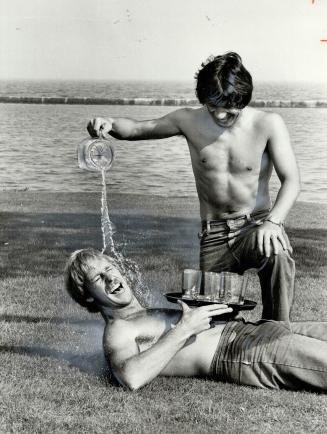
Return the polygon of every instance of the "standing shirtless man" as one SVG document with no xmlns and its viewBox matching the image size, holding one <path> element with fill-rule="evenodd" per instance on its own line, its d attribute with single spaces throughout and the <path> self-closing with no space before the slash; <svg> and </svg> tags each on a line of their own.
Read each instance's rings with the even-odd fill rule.
<svg viewBox="0 0 327 434">
<path fill-rule="evenodd" d="M 188 143 L 199 200 L 202 225 L 200 252 L 200 266 L 203 271 L 229 271 L 242 273 L 249 268 L 257 268 L 261 286 L 263 309 L 262 318 L 288 321 L 294 290 L 295 263 L 291 256 L 291 247 L 283 227 L 283 223 L 299 193 L 300 185 L 298 169 L 285 124 L 278 114 L 266 112 L 249 107 L 253 88 L 251 75 L 245 68 L 239 55 L 231 52 L 209 59 L 196 74 L 196 92 L 202 108 L 182 108 L 157 119 L 141 121 L 124 118 L 95 118 L 88 123 L 88 131 L 92 137 L 109 134 L 118 139 L 130 140 L 160 139 L 182 134 Z M 274 166 L 281 183 L 275 203 L 272 207 L 269 192 L 269 181 Z"/>
</svg>

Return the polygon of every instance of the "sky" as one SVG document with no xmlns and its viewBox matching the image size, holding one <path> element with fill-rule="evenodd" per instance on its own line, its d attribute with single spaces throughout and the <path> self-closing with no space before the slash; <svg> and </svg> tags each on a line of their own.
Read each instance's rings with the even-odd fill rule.
<svg viewBox="0 0 327 434">
<path fill-rule="evenodd" d="M 327 38 L 327 0 L 15 0 L 0 0 L 0 79 L 82 79 L 191 80 L 202 62 L 210 55 L 222 54 L 227 51 L 237 51 L 242 57 L 245 65 L 257 80 L 327 82 L 327 42 L 320 41 Z"/>
</svg>

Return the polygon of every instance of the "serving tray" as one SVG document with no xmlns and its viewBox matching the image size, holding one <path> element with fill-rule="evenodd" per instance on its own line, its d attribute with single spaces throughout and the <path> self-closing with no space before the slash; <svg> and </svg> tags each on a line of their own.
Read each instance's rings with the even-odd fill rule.
<svg viewBox="0 0 327 434">
<path fill-rule="evenodd" d="M 169 302 L 177 303 L 180 300 L 184 302 L 189 306 L 198 307 L 213 304 L 217 304 L 217 301 L 206 300 L 204 299 L 199 299 L 183 298 L 183 293 L 179 292 L 180 293 L 166 293 L 165 296 Z M 245 299 L 243 304 L 231 303 L 220 303 L 222 304 L 226 304 L 233 309 L 234 313 L 239 311 L 246 310 L 252 310 L 256 307 L 257 303 L 251 300 Z"/>
</svg>

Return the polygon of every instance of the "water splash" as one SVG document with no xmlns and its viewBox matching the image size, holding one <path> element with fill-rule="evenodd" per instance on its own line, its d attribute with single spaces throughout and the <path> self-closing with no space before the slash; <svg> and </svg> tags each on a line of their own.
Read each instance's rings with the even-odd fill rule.
<svg viewBox="0 0 327 434">
<path fill-rule="evenodd" d="M 116 262 L 127 282 L 133 290 L 135 294 L 142 302 L 146 304 L 146 298 L 148 300 L 150 292 L 143 282 L 141 273 L 137 264 L 133 261 L 125 256 L 116 249 L 113 237 L 114 231 L 110 218 L 107 197 L 106 173 L 112 166 L 115 154 L 114 149 L 111 145 L 109 140 L 101 136 L 98 138 L 88 138 L 83 140 L 78 146 L 77 150 L 79 167 L 85 170 L 101 173 L 102 177 L 101 212 L 102 252 L 103 253 L 107 252 Z"/>
<path fill-rule="evenodd" d="M 113 238 L 113 230 L 109 215 L 107 199 L 106 181 L 105 170 L 103 169 L 101 170 L 102 178 L 102 184 L 101 207 L 101 224 L 102 236 L 103 244 L 102 253 L 104 253 L 108 245 L 109 246 L 111 254 L 116 257 L 117 253 L 115 249 Z"/>
<path fill-rule="evenodd" d="M 142 277 L 142 275 L 138 266 L 134 261 L 124 256 L 119 252 L 117 251 L 113 237 L 114 233 L 113 227 L 110 218 L 107 197 L 106 172 L 105 169 L 101 169 L 102 179 L 101 209 L 101 226 L 103 247 L 102 248 L 102 253 L 106 252 L 112 257 L 113 257 L 122 271 L 124 276 L 126 279 L 128 284 L 132 287 L 135 294 L 145 304 L 149 299 L 150 291 L 144 283 Z"/>
</svg>

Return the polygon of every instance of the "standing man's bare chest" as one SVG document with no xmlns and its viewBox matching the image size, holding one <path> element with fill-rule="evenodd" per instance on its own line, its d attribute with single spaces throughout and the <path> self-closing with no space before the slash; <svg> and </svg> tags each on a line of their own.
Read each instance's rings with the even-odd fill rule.
<svg viewBox="0 0 327 434">
<path fill-rule="evenodd" d="M 196 169 L 209 170 L 207 171 L 216 170 L 235 174 L 259 171 L 262 165 L 262 161 L 267 145 L 267 140 L 264 135 L 253 128 L 238 128 L 240 127 L 222 131 L 218 129 L 209 129 L 205 130 L 201 127 L 189 142 L 190 151 L 193 167 Z"/>
</svg>

